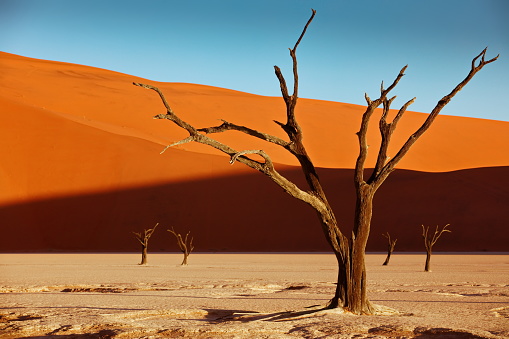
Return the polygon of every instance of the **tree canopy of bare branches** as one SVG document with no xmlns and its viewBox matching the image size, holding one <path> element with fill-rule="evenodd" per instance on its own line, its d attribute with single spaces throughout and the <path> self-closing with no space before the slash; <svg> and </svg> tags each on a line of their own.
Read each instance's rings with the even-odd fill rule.
<svg viewBox="0 0 509 339">
<path fill-rule="evenodd" d="M 423 236 L 426 252 L 425 272 L 430 272 L 430 261 L 432 253 L 432 248 L 444 232 L 452 232 L 446 228 L 450 225 L 448 224 L 443 227 L 443 228 L 439 230 L 439 226 L 437 225 L 434 233 L 432 234 L 429 233 L 429 226 L 422 225 L 422 238 Z"/>
<path fill-rule="evenodd" d="M 174 112 L 160 89 L 148 84 L 134 83 L 134 85 L 155 91 L 159 96 L 166 110 L 166 114 L 157 114 L 154 119 L 168 120 L 186 131 L 190 135 L 167 146 L 169 147 L 191 142 L 197 142 L 214 148 L 228 155 L 231 163 L 240 162 L 264 174 L 287 193 L 309 205 L 316 211 L 322 230 L 338 261 L 338 281 L 335 294 L 328 305 L 329 308 L 341 307 L 355 314 L 372 314 L 375 310 L 367 298 L 366 292 L 365 250 L 370 231 L 374 194 L 417 140 L 427 131 L 445 105 L 486 65 L 496 60 L 498 56 L 492 59 L 485 60 L 486 49 L 473 59 L 469 73 L 450 93 L 440 99 L 422 125 L 412 133 L 392 158 L 387 155 L 392 134 L 409 106 L 414 102 L 415 98 L 410 99 L 401 107 L 391 122 L 387 121 L 390 107 L 395 97 L 389 97 L 390 92 L 394 89 L 404 75 L 407 66 L 403 67 L 392 83 L 386 88 L 382 82 L 379 98 L 371 99 L 366 93 L 365 98 L 367 104 L 358 133 L 359 154 L 355 164 L 354 178 L 356 193 L 356 204 L 354 225 L 352 234 L 348 236 L 343 233 L 324 191 L 315 167 L 303 144 L 303 131 L 296 118 L 295 110 L 298 100 L 298 88 L 299 84 L 297 56 L 297 49 L 316 13 L 314 9 L 295 44 L 289 51 L 292 61 L 293 87 L 290 92 L 280 67 L 274 66 L 275 74 L 279 82 L 282 96 L 286 107 L 286 121 L 275 121 L 287 135 L 287 140 L 245 126 L 226 121 L 217 126 L 198 128 L 187 122 Z M 301 189 L 294 183 L 277 171 L 271 158 L 264 150 L 256 149 L 238 150 L 229 145 L 216 141 L 211 135 L 228 131 L 236 131 L 281 147 L 293 155 L 298 160 L 307 183 L 307 189 Z M 382 105 L 382 114 L 378 123 L 381 139 L 376 164 L 371 174 L 365 178 L 365 164 L 368 152 L 367 133 L 370 121 L 374 112 Z M 249 157 L 257 154 L 261 159 Z"/>
<path fill-rule="evenodd" d="M 156 223 L 156 224 L 153 228 L 149 229 L 144 229 L 143 234 L 140 232 L 132 232 L 135 236 L 135 237 L 140 243 L 142 247 L 142 259 L 139 265 L 143 265 L 147 264 L 148 248 L 148 243 L 150 238 L 154 232 L 159 223 Z"/>
<path fill-rule="evenodd" d="M 188 258 L 190 254 L 194 249 L 193 241 L 194 239 L 193 237 L 189 238 L 190 231 L 186 234 L 184 238 L 172 228 L 173 229 L 168 229 L 167 231 L 171 233 L 176 237 L 179 248 L 184 255 L 183 260 L 181 264 L 182 265 L 184 266 L 188 264 Z"/>
</svg>

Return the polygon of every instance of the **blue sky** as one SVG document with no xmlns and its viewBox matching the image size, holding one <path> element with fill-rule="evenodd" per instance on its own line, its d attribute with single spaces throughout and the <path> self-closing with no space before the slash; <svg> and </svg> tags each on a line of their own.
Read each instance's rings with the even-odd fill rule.
<svg viewBox="0 0 509 339">
<path fill-rule="evenodd" d="M 440 98 L 449 92 L 469 71 L 471 59 L 488 45 L 488 58 L 501 54 L 497 62 L 487 65 L 455 99 L 443 110 L 443 114 L 509 121 L 509 110 L 504 103 L 509 93 L 509 0 L 377 0 L 367 1 L 317 0 L 150 0 L 0 0 L 0 50 L 25 56 L 95 66 L 159 81 L 197 83 L 233 89 L 262 95 L 279 96 L 279 85 L 273 71 L 273 65 L 280 65 L 289 82 L 291 78 L 291 61 L 288 50 L 296 41 L 313 8 L 317 10 L 317 14 L 298 50 L 300 85 L 300 97 L 363 104 L 365 91 L 372 98 L 377 97 L 381 80 L 389 84 L 405 64 L 409 65 L 405 76 L 393 93 L 398 96 L 394 108 L 415 96 L 417 100 L 409 109 L 428 113 Z"/>
</svg>

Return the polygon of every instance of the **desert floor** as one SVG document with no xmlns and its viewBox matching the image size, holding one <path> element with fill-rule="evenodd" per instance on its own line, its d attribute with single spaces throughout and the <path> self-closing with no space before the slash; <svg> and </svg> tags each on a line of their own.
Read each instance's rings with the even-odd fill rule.
<svg viewBox="0 0 509 339">
<path fill-rule="evenodd" d="M 167 338 L 405 338 L 509 338 L 509 255 L 491 254 L 434 254 L 431 261 L 432 272 L 423 272 L 425 254 L 393 254 L 389 266 L 382 266 L 385 254 L 368 254 L 367 261 L 369 299 L 380 308 L 380 315 L 356 316 L 338 311 L 316 311 L 328 302 L 335 288 L 336 264 L 332 254 L 191 254 L 188 267 L 179 266 L 182 254 L 149 253 L 149 265 L 139 267 L 140 253 L 123 254 L 0 254 L 0 338 Z"/>
</svg>

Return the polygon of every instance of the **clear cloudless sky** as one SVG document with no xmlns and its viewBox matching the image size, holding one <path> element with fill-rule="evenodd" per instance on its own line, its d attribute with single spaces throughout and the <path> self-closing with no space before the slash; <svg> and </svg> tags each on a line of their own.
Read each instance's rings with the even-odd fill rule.
<svg viewBox="0 0 509 339">
<path fill-rule="evenodd" d="M 412 97 L 418 98 L 409 109 L 428 113 L 440 98 L 445 95 L 468 74 L 472 58 L 488 46 L 487 58 L 500 54 L 499 60 L 486 66 L 444 110 L 443 114 L 509 121 L 509 109 L 505 103 L 509 96 L 509 0 L 203 0 L 0 0 L 0 50 L 25 56 L 94 66 L 158 81 L 195 83 L 228 88 L 261 95 L 280 96 L 279 85 L 273 70 L 274 65 L 280 66 L 291 86 L 291 61 L 288 50 L 296 41 L 313 8 L 317 10 L 317 14 L 298 50 L 300 85 L 299 97 L 363 104 L 365 91 L 372 99 L 378 95 L 381 81 L 389 85 L 404 65 L 409 65 L 405 76 L 393 93 L 398 96 L 393 106 L 397 108 Z"/>
</svg>

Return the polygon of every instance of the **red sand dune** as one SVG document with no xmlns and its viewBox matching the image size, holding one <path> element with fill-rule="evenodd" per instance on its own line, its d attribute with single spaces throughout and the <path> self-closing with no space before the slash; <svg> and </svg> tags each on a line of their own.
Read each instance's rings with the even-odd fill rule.
<svg viewBox="0 0 509 339">
<path fill-rule="evenodd" d="M 0 239 L 0 251 L 137 251 L 137 243 L 130 232 L 150 228 L 157 222 L 162 225 L 151 240 L 152 250 L 177 250 L 173 240 L 164 229 L 172 227 L 181 232 L 192 230 L 198 251 L 328 251 L 312 208 L 291 198 L 262 175 L 240 164 L 229 165 L 228 158 L 202 145 L 187 144 L 159 153 L 167 144 L 187 136 L 169 122 L 151 119 L 154 114 L 165 113 L 156 93 L 132 85 L 133 81 L 155 84 L 165 92 L 172 107 L 184 119 L 201 127 L 219 125 L 221 118 L 285 138 L 273 120 L 285 121 L 283 99 L 194 84 L 157 83 L 121 73 L 79 65 L 33 59 L 0 52 L 1 163 L 0 168 L 0 217 L 3 235 Z M 419 225 L 443 225 L 450 222 L 452 231 L 437 243 L 436 250 L 463 251 L 508 251 L 506 226 L 509 215 L 509 122 L 439 116 L 431 130 L 418 142 L 377 194 L 369 251 L 385 251 L 386 241 L 380 234 L 387 231 L 399 239 L 396 250 L 423 251 Z M 351 171 L 358 151 L 356 136 L 363 106 L 307 99 L 299 99 L 298 118 L 304 130 L 306 145 L 317 166 L 339 219 L 347 229 L 351 226 L 354 201 Z M 302 184 L 295 160 L 283 151 L 235 132 L 217 136 L 239 150 L 263 148 L 279 163 L 282 171 Z M 426 117 L 424 113 L 408 112 L 394 138 L 396 148 Z M 372 149 L 376 149 L 378 134 L 375 121 L 370 136 Z"/>
</svg>

